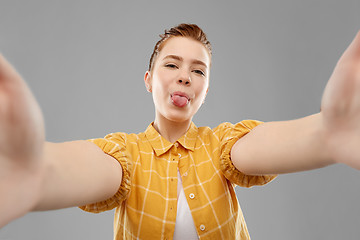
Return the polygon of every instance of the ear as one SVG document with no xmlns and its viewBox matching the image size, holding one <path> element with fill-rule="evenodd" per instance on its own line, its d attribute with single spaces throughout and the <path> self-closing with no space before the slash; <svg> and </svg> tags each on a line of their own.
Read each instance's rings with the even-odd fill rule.
<svg viewBox="0 0 360 240">
<path fill-rule="evenodd" d="M 152 92 L 151 81 L 151 73 L 148 71 L 147 70 L 144 76 L 144 80 L 147 91 L 151 93 Z"/>
</svg>

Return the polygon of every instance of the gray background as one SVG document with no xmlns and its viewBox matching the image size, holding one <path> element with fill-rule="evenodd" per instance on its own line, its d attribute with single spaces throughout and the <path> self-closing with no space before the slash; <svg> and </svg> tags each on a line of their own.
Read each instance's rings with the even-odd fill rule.
<svg viewBox="0 0 360 240">
<path fill-rule="evenodd" d="M 196 23 L 206 31 L 214 49 L 210 88 L 205 104 L 194 119 L 198 126 L 207 125 L 213 127 L 224 121 L 235 122 L 244 119 L 257 119 L 266 121 L 294 119 L 317 112 L 324 87 L 338 58 L 360 28 L 360 0 L 248 1 L 132 1 L 33 1 L 1 0 L 0 5 L 0 51 L 12 62 L 27 81 L 42 107 L 46 123 L 47 139 L 55 142 L 104 136 L 110 132 L 122 131 L 139 133 L 155 118 L 151 95 L 144 90 L 143 77 L 154 45 L 163 30 L 181 22 Z M 236 190 L 253 239 L 360 239 L 360 173 L 345 166 L 336 165 L 322 169 L 280 176 L 276 181 L 266 186 Z M 0 230 L 0 239 L 112 239 L 112 212 L 96 215 L 83 212 L 76 208 L 40 213 L 31 213 L 9 224 Z"/>
</svg>

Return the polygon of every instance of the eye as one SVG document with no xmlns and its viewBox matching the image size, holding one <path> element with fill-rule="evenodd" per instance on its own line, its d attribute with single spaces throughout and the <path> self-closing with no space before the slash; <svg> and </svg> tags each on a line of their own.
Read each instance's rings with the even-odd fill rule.
<svg viewBox="0 0 360 240">
<path fill-rule="evenodd" d="M 177 68 L 177 66 L 175 64 L 169 63 L 164 65 L 166 66 L 164 67 L 173 68 Z"/>
<path fill-rule="evenodd" d="M 201 70 L 194 70 L 192 71 L 200 75 L 205 76 L 205 73 Z"/>
</svg>

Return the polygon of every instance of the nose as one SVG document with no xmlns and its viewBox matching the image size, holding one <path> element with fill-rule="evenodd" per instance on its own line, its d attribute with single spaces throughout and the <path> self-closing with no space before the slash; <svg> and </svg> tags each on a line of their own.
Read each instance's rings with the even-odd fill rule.
<svg viewBox="0 0 360 240">
<path fill-rule="evenodd" d="M 180 75 L 178 81 L 179 84 L 190 85 L 191 83 L 191 78 L 189 74 L 187 73 L 182 73 L 181 77 Z"/>
<path fill-rule="evenodd" d="M 180 79 L 179 78 L 178 83 L 186 85 L 190 85 L 191 81 L 190 76 L 189 78 L 185 80 Z"/>
</svg>

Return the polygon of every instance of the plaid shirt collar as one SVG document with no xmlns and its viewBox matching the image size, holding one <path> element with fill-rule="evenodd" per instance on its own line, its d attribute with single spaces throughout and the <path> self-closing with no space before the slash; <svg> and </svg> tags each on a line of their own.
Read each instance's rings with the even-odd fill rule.
<svg viewBox="0 0 360 240">
<path fill-rule="evenodd" d="M 198 133 L 198 129 L 192 121 L 190 127 L 188 130 L 185 135 L 184 135 L 180 138 L 174 143 L 172 143 L 167 140 L 160 135 L 153 126 L 152 122 L 148 127 L 145 132 L 146 137 L 150 143 L 157 157 L 165 153 L 177 142 L 186 149 L 189 150 L 194 151 L 195 147 L 196 140 Z"/>
</svg>

